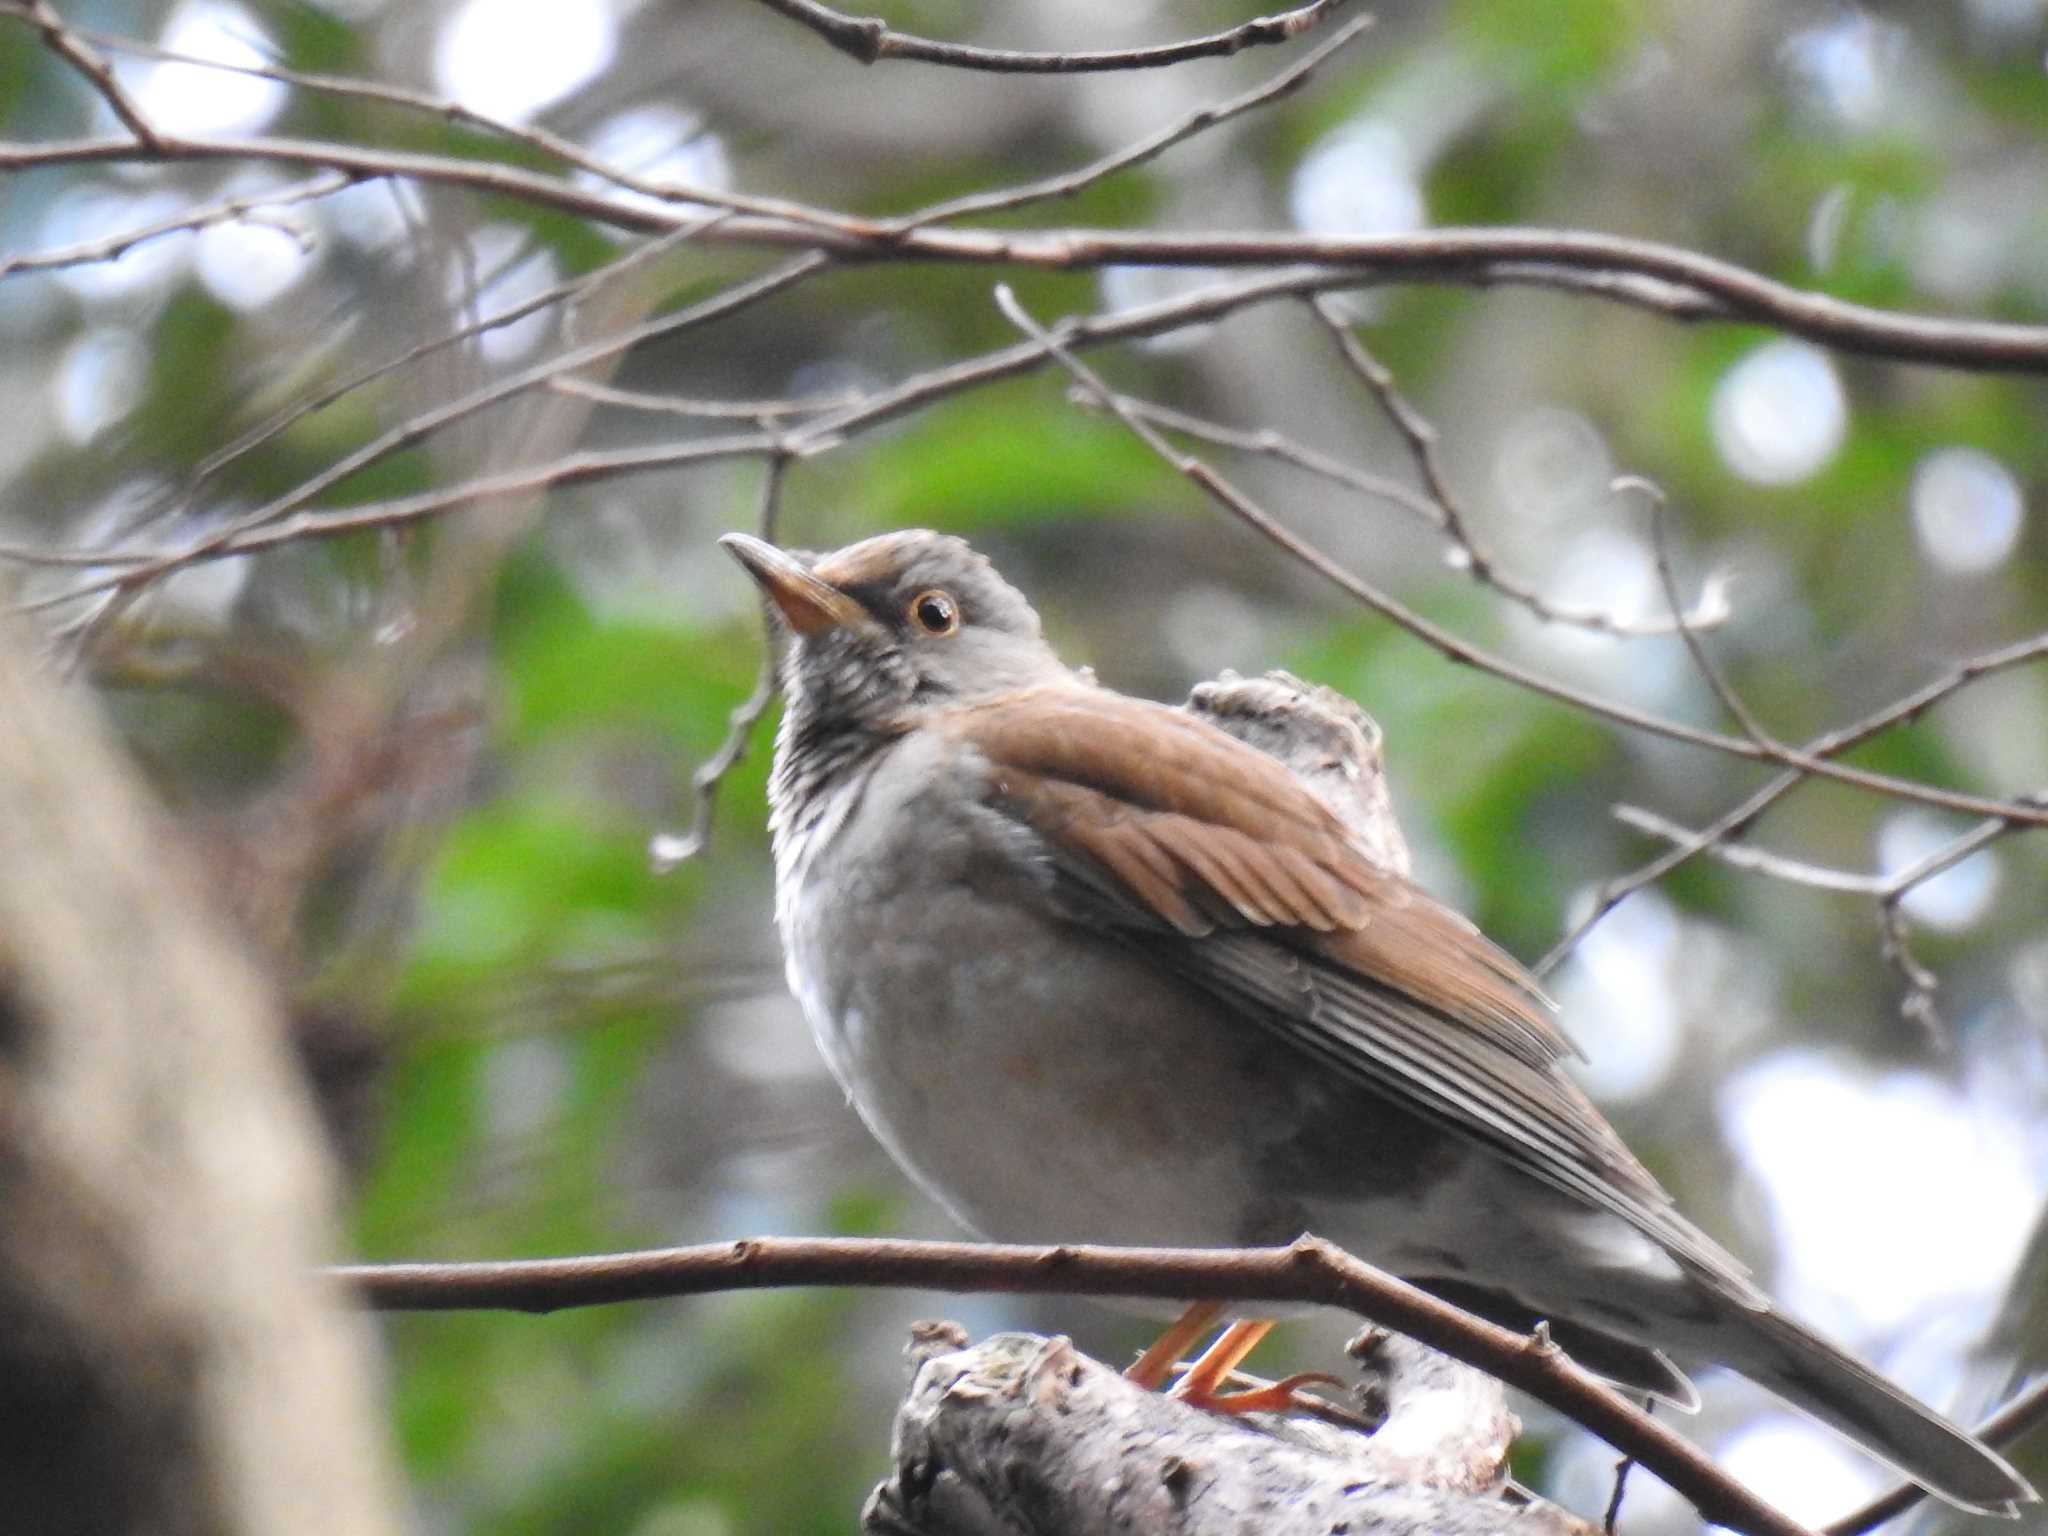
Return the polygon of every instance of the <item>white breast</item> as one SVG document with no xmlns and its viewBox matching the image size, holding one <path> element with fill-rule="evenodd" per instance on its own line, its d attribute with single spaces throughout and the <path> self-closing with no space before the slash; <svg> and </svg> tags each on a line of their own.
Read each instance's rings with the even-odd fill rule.
<svg viewBox="0 0 2048 1536">
<path fill-rule="evenodd" d="M 1257 1111 L 1258 1091 L 1246 1085 L 1247 1031 L 1122 947 L 1091 936 L 1051 914 L 1034 837 L 967 796 L 929 792 L 938 774 L 977 772 L 974 763 L 938 761 L 943 743 L 914 735 L 778 848 L 778 904 L 791 988 L 804 1007 L 829 1066 L 870 1128 L 908 1172 L 971 1227 L 1000 1240 L 1234 1244 L 1254 1196 L 1230 1120 Z"/>
</svg>

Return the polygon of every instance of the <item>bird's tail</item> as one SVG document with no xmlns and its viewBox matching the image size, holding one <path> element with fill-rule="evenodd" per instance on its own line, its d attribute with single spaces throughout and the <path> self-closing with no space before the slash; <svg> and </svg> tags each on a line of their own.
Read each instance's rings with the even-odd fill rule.
<svg viewBox="0 0 2048 1536">
<path fill-rule="evenodd" d="M 1851 1439 L 1915 1483 L 1964 1510 L 2016 1519 L 2022 1506 L 2039 1496 L 2001 1456 L 1844 1351 L 1776 1310 L 1753 1310 L 1731 1296 L 1720 1304 L 1744 1309 L 1743 1326 L 1717 1332 L 1715 1353 L 1720 1360 Z"/>
</svg>

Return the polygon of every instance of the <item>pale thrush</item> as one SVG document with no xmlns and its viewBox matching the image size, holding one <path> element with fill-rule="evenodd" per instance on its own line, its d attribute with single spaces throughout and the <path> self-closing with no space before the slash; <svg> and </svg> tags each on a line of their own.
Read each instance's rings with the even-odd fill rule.
<svg viewBox="0 0 2048 1536">
<path fill-rule="evenodd" d="M 1970 1509 L 2010 1514 L 2033 1493 L 1999 1456 L 1870 1369 L 1776 1310 L 1737 1261 L 1682 1216 L 1561 1067 L 1572 1049 L 1529 973 L 1335 814 L 1294 770 L 1196 713 L 1116 693 L 1060 663 L 1028 602 L 959 539 L 914 530 L 872 538 L 813 561 L 737 533 L 723 541 L 772 601 L 791 634 L 770 794 L 779 919 L 790 981 L 832 1070 L 869 1127 L 908 1173 L 975 1231 L 1005 1241 L 1217 1246 L 1278 1244 L 1309 1230 L 1482 1316 L 1521 1330 L 1543 1321 L 1576 1360 L 1617 1383 L 1684 1404 L 1694 1398 L 1676 1362 L 1725 1364 L 1780 1394 L 1941 1496 Z"/>
</svg>

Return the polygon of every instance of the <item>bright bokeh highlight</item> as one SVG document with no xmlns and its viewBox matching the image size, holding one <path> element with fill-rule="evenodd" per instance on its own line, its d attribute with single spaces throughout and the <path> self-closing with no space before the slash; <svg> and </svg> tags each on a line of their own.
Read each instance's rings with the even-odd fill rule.
<svg viewBox="0 0 2048 1536">
<path fill-rule="evenodd" d="M 444 24 L 435 49 L 434 74 L 440 88 L 466 108 L 505 122 L 522 123 L 571 93 L 610 66 L 616 49 L 616 24 L 608 6 L 599 3 L 560 4 L 553 0 L 469 0 Z"/>
</svg>

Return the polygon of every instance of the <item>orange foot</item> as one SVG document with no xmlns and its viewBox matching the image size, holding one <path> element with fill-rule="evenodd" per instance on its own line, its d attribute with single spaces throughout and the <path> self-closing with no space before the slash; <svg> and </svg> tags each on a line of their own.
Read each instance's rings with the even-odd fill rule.
<svg viewBox="0 0 2048 1536">
<path fill-rule="evenodd" d="M 1219 1388 L 1274 1324 L 1269 1320 L 1249 1319 L 1233 1322 L 1189 1368 L 1172 1390 L 1172 1396 L 1206 1410 L 1229 1415 L 1274 1411 L 1296 1407 L 1295 1389 L 1312 1383 L 1342 1386 L 1340 1379 L 1323 1373 L 1301 1373 L 1258 1389 L 1226 1393 Z M 1150 1389 L 1162 1385 L 1186 1349 L 1226 1310 L 1220 1302 L 1196 1303 L 1126 1371 L 1126 1377 Z"/>
<path fill-rule="evenodd" d="M 1199 1392 L 1188 1387 L 1185 1382 L 1175 1388 L 1171 1395 L 1194 1406 L 1225 1415 L 1234 1416 L 1258 1412 L 1283 1412 L 1303 1405 L 1294 1395 L 1297 1389 L 1313 1384 L 1341 1387 L 1343 1383 L 1336 1377 L 1322 1372 L 1302 1372 L 1259 1388 L 1227 1393 Z"/>
</svg>

